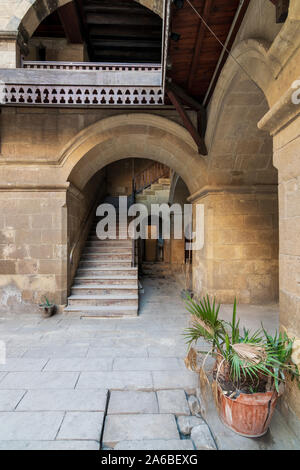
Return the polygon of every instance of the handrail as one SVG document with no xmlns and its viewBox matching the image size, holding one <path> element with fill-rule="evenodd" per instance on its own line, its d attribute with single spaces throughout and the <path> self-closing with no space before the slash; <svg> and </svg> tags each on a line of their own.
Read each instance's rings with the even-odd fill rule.
<svg viewBox="0 0 300 470">
<path fill-rule="evenodd" d="M 132 266 L 134 269 L 135 265 L 135 240 L 136 239 L 132 238 Z"/>
<path fill-rule="evenodd" d="M 79 230 L 79 234 L 72 246 L 70 253 L 69 261 L 70 265 L 73 265 L 73 257 L 75 250 L 77 247 L 81 238 L 82 232 L 84 230 L 82 230 L 86 225 L 91 215 L 96 209 L 99 203 L 99 202 L 98 198 L 97 201 L 92 206 L 88 213 L 88 214 L 84 219 L 80 226 Z"/>
<path fill-rule="evenodd" d="M 163 164 L 158 162 L 152 163 L 143 170 L 136 174 L 133 179 L 133 184 L 134 192 L 137 193 L 142 191 L 153 184 L 161 178 L 170 176 L 170 168 Z"/>
<path fill-rule="evenodd" d="M 139 64 L 127 63 L 119 63 L 85 62 L 74 62 L 52 61 L 22 61 L 22 68 L 27 69 L 50 69 L 55 70 L 59 69 L 66 70 L 80 70 L 78 71 L 87 70 L 120 71 L 158 71 L 162 69 L 162 65 L 158 63 L 143 63 Z"/>
</svg>

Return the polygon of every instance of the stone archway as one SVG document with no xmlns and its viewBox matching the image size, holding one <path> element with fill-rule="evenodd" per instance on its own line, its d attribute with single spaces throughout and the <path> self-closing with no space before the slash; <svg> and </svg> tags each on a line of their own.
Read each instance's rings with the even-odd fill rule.
<svg viewBox="0 0 300 470">
<path fill-rule="evenodd" d="M 200 182 L 206 183 L 206 164 L 203 157 L 199 156 L 196 146 L 189 133 L 181 126 L 165 118 L 152 114 L 134 113 L 136 114 L 124 114 L 104 119 L 94 124 L 78 134 L 60 157 L 59 161 L 65 180 L 71 182 L 79 188 L 83 189 L 92 176 L 108 164 L 118 160 L 131 157 L 138 158 L 146 158 L 160 162 L 168 166 L 179 174 L 188 186 L 191 194 L 199 188 Z"/>
</svg>

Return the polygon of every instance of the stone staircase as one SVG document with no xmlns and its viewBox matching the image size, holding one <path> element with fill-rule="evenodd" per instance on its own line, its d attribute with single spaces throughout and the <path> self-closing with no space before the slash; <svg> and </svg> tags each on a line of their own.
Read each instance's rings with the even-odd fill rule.
<svg viewBox="0 0 300 470">
<path fill-rule="evenodd" d="M 118 226 L 117 231 L 117 239 L 111 240 L 100 240 L 96 233 L 97 219 L 93 225 L 85 246 L 73 284 L 70 297 L 68 299 L 68 305 L 65 309 L 65 313 L 78 313 L 82 316 L 95 317 L 130 317 L 138 315 L 138 269 L 132 266 L 132 240 L 128 238 L 126 226 Z M 127 239 L 120 239 L 121 234 L 126 234 Z"/>
<path fill-rule="evenodd" d="M 159 204 L 168 203 L 169 199 L 170 189 L 170 178 L 161 178 L 156 182 L 136 195 L 135 199 L 137 203 L 142 203 L 146 205 L 149 211 L 151 204 Z"/>
</svg>

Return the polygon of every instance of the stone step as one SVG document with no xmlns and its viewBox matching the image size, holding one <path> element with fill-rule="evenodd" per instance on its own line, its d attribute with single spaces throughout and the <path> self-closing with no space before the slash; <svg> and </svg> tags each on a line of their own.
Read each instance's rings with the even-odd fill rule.
<svg viewBox="0 0 300 470">
<path fill-rule="evenodd" d="M 106 284 L 120 286 L 122 285 L 129 286 L 133 288 L 138 288 L 138 281 L 137 276 L 112 276 L 114 275 L 106 276 L 99 276 L 96 275 L 92 276 L 77 276 L 74 280 L 74 286 L 87 285 L 93 284 L 102 285 L 108 285 Z"/>
<path fill-rule="evenodd" d="M 87 241 L 84 247 L 88 249 L 92 248 L 103 249 L 103 248 L 107 250 L 111 248 L 112 249 L 120 249 L 124 250 L 125 249 L 130 251 L 132 248 L 132 241 L 130 240 L 96 240 L 92 241 Z"/>
<path fill-rule="evenodd" d="M 80 295 L 89 296 L 118 295 L 118 296 L 127 295 L 137 295 L 138 289 L 137 285 L 134 286 L 126 284 L 122 285 L 123 284 L 96 284 L 94 280 L 94 284 L 74 284 L 71 291 L 71 295 L 82 296 Z"/>
<path fill-rule="evenodd" d="M 137 268 L 128 267 L 122 268 L 118 265 L 113 267 L 112 266 L 108 267 L 101 267 L 97 268 L 88 266 L 88 267 L 83 268 L 79 267 L 77 271 L 77 277 L 84 276 L 132 276 L 134 275 L 137 279 Z"/>
<path fill-rule="evenodd" d="M 80 261 L 79 266 L 81 268 L 96 268 L 100 269 L 105 268 L 110 268 L 114 267 L 123 268 L 130 268 L 131 266 L 131 260 L 126 261 L 124 260 L 109 260 L 105 261 L 91 260 L 87 260 L 83 261 Z"/>
<path fill-rule="evenodd" d="M 121 295 L 114 294 L 109 295 L 73 295 L 69 296 L 68 302 L 68 306 L 72 306 L 74 305 L 78 306 L 82 305 L 91 306 L 108 306 L 115 305 L 132 306 L 136 306 L 138 303 L 138 294 L 119 294 Z"/>
<path fill-rule="evenodd" d="M 85 248 L 81 255 L 85 256 L 90 254 L 94 254 L 105 255 L 106 253 L 115 254 L 121 254 L 119 255 L 126 254 L 131 253 L 127 247 L 122 248 L 106 247 L 103 246 L 97 247 L 90 246 L 92 247 Z"/>
<path fill-rule="evenodd" d="M 88 242 L 101 241 L 103 242 L 108 241 L 112 242 L 115 241 L 123 241 L 127 242 L 131 241 L 131 238 L 127 235 L 129 234 L 122 234 L 122 237 L 118 235 L 110 234 L 105 234 L 106 238 L 103 239 L 99 238 L 96 234 L 94 235 L 89 235 L 89 236 L 86 241 Z"/>
<path fill-rule="evenodd" d="M 138 314 L 138 306 L 121 306 L 117 305 L 106 307 L 108 306 L 97 306 L 83 305 L 81 306 L 69 306 L 64 309 L 64 313 L 75 313 L 80 314 L 83 316 L 104 318 L 123 317 L 136 317 Z"/>
<path fill-rule="evenodd" d="M 171 182 L 170 178 L 160 178 L 158 181 L 159 184 L 166 185 L 170 185 L 171 183 Z"/>
<path fill-rule="evenodd" d="M 81 258 L 82 261 L 86 261 L 91 260 L 89 261 L 97 260 L 102 262 L 103 261 L 117 260 L 124 261 L 131 261 L 132 257 L 132 253 L 130 252 L 121 253 L 117 252 L 93 252 L 95 251 L 86 254 L 83 254 Z"/>
</svg>

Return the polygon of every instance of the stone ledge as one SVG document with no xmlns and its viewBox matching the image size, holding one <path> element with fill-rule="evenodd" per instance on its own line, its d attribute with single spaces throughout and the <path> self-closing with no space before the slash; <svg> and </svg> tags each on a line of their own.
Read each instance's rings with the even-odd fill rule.
<svg viewBox="0 0 300 470">
<path fill-rule="evenodd" d="M 294 104 L 292 100 L 292 96 L 295 92 L 297 88 L 289 88 L 285 94 L 280 98 L 258 123 L 258 128 L 264 131 L 267 131 L 273 136 L 279 133 L 282 128 L 287 125 L 300 114 L 300 105 Z"/>
<path fill-rule="evenodd" d="M 277 193 L 278 189 L 278 185 L 262 185 L 240 186 L 236 186 L 230 185 L 232 186 L 205 186 L 198 191 L 189 196 L 188 201 L 191 203 L 196 202 L 200 199 L 207 195 L 212 194 L 225 194 L 223 193 L 232 194 L 268 194 Z"/>
</svg>

